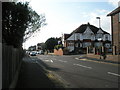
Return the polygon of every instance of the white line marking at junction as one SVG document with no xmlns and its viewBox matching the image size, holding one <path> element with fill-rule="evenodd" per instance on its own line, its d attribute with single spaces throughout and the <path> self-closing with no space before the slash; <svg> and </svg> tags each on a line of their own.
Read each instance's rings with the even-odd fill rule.
<svg viewBox="0 0 120 90">
<path fill-rule="evenodd" d="M 53 60 L 49 60 L 52 62 L 53 64 Z"/>
<path fill-rule="evenodd" d="M 115 73 L 109 72 L 107 73 L 109 74 L 117 76 L 120 76 L 120 75 Z"/>
<path fill-rule="evenodd" d="M 48 62 L 52 62 L 53 64 L 53 60 L 42 60 Z"/>
<path fill-rule="evenodd" d="M 72 64 L 74 65 L 86 68 L 91 69 L 93 68 L 91 67 L 90 67 L 78 64 Z"/>
<path fill-rule="evenodd" d="M 79 60 L 79 58 L 74 58 L 77 60 Z"/>
<path fill-rule="evenodd" d="M 68 61 L 59 60 L 58 61 L 66 63 Z"/>
</svg>

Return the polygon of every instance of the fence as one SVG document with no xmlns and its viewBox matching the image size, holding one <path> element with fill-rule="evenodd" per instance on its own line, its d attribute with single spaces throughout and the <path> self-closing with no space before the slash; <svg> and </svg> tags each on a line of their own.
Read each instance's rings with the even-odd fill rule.
<svg viewBox="0 0 120 90">
<path fill-rule="evenodd" d="M 2 44 L 2 88 L 4 89 L 5 88 L 9 88 L 13 81 L 14 81 L 16 73 L 20 65 L 22 57 L 22 49 L 16 49 L 11 46 L 8 46 L 4 44 Z"/>
<path fill-rule="evenodd" d="M 0 43 L 0 90 L 2 89 L 2 43 Z"/>
</svg>

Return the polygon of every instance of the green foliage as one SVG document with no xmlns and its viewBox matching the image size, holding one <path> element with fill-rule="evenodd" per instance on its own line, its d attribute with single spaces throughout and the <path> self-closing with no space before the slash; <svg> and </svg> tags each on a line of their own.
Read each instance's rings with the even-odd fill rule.
<svg viewBox="0 0 120 90">
<path fill-rule="evenodd" d="M 45 43 L 47 51 L 48 50 L 53 51 L 54 47 L 58 44 L 58 41 L 54 38 L 49 38 Z"/>
<path fill-rule="evenodd" d="M 54 48 L 58 50 L 59 49 L 64 47 L 61 45 L 56 45 Z"/>
<path fill-rule="evenodd" d="M 45 51 L 46 47 L 45 48 L 45 43 L 38 43 L 37 46 L 40 46 L 43 51 Z"/>
<path fill-rule="evenodd" d="M 69 52 L 69 49 L 68 48 L 64 48 L 63 51 L 68 52 Z"/>
<path fill-rule="evenodd" d="M 68 48 L 64 48 L 63 50 L 64 54 L 65 55 L 69 54 L 69 49 Z"/>
<path fill-rule="evenodd" d="M 7 44 L 10 45 L 11 45 L 17 48 L 20 47 L 22 47 L 22 43 L 26 41 L 35 31 L 39 30 L 39 28 L 43 25 L 45 25 L 45 20 L 46 20 L 44 15 L 39 15 L 29 7 L 28 6 L 29 3 L 28 2 L 24 3 L 18 2 L 19 3 L 11 2 L 2 2 L 2 42 Z"/>
</svg>

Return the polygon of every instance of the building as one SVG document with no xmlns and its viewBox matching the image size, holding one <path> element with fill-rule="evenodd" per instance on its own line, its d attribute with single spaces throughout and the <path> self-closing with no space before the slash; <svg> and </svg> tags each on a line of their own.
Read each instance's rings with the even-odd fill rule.
<svg viewBox="0 0 120 90">
<path fill-rule="evenodd" d="M 114 54 L 118 54 L 119 56 L 120 52 L 120 1 L 119 4 L 118 8 L 117 8 L 107 15 L 107 16 L 111 16 L 111 21 L 112 35 L 112 45 L 116 48 L 112 50 L 116 50 L 114 52 Z"/>
<path fill-rule="evenodd" d="M 88 24 L 83 24 L 80 26 L 70 34 L 64 34 L 64 47 L 67 47 L 71 53 L 72 51 L 81 52 L 85 51 L 86 53 L 86 48 L 89 47 L 98 47 L 105 46 L 106 48 L 110 48 L 111 44 L 111 35 L 107 32 L 103 30 L 100 28 L 98 28 L 92 25 L 91 26 L 89 22 Z"/>
<path fill-rule="evenodd" d="M 30 51 L 35 51 L 36 49 L 36 45 L 32 46 L 31 46 L 27 49 Z"/>
</svg>

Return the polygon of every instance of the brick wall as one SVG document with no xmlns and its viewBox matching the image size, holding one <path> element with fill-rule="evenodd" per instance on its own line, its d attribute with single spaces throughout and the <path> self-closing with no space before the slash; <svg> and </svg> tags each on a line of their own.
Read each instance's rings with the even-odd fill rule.
<svg viewBox="0 0 120 90">
<path fill-rule="evenodd" d="M 56 50 L 58 49 L 54 49 L 54 55 L 58 55 L 62 56 L 63 55 L 63 51 L 60 47 L 60 49 Z"/>
<path fill-rule="evenodd" d="M 112 25 L 113 23 L 112 27 L 113 31 L 112 30 L 113 41 L 113 45 L 116 46 L 116 53 L 120 53 L 120 24 L 118 18 L 119 14 L 114 14 L 116 15 L 112 16 Z"/>
<path fill-rule="evenodd" d="M 105 60 L 117 62 L 120 62 L 120 55 L 107 55 L 106 59 Z M 88 54 L 87 53 L 86 57 L 98 59 L 100 59 L 100 55 Z"/>
</svg>

